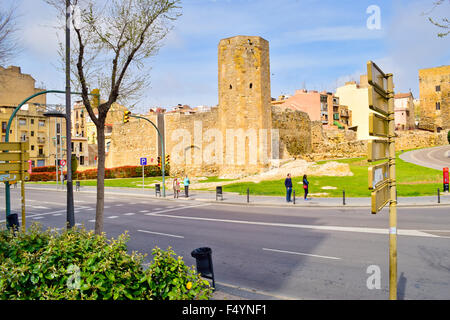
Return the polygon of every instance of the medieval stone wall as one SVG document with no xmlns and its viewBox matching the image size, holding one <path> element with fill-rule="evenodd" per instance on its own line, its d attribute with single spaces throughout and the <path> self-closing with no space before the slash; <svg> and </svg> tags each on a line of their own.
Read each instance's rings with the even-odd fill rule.
<svg viewBox="0 0 450 320">
<path fill-rule="evenodd" d="M 282 109 L 276 106 L 272 106 L 272 129 L 278 129 L 279 134 L 279 159 L 299 158 L 307 155 L 312 152 L 312 148 L 311 129 L 312 129 L 311 122 L 307 113 L 301 111 L 288 109 Z"/>
</svg>

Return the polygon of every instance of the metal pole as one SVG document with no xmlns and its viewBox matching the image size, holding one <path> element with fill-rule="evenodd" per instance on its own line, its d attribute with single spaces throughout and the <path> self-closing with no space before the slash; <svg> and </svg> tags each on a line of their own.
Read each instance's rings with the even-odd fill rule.
<svg viewBox="0 0 450 320">
<path fill-rule="evenodd" d="M 295 206 L 296 198 L 295 189 L 294 191 L 293 189 L 293 203 Z"/>
<path fill-rule="evenodd" d="M 343 189 L 343 205 L 345 206 L 346 205 L 345 198 L 345 189 Z"/>
<path fill-rule="evenodd" d="M 57 129 L 58 125 L 58 120 L 59 119 L 55 118 L 55 138 L 56 156 L 56 161 L 55 165 L 56 169 L 56 187 L 58 190 L 58 184 L 59 166 L 59 161 L 58 156 L 59 158 L 58 149 L 59 147 L 58 142 L 58 133 Z"/>
<path fill-rule="evenodd" d="M 394 90 L 393 75 L 388 73 L 388 77 L 389 119 L 389 152 L 390 190 L 389 223 L 389 267 L 390 265 L 389 274 L 390 275 L 389 282 L 389 292 L 390 300 L 397 300 L 397 211 L 396 188 L 395 153 L 395 137 L 394 104 Z"/>
<path fill-rule="evenodd" d="M 437 191 L 438 199 L 438 203 L 440 203 L 440 190 L 438 187 Z"/>
<path fill-rule="evenodd" d="M 144 169 L 145 171 L 144 165 L 142 165 L 142 191 L 144 191 Z"/>
<path fill-rule="evenodd" d="M 247 203 L 249 203 L 249 188 L 247 188 Z"/>
<path fill-rule="evenodd" d="M 72 175 L 72 162 L 71 155 L 72 157 L 71 138 L 71 98 L 70 75 L 70 7 L 70 0 L 66 0 L 66 27 L 65 31 L 66 41 L 66 105 L 66 132 L 67 154 L 67 213 L 67 228 L 71 228 L 75 225 L 74 210 L 73 188 Z"/>
</svg>

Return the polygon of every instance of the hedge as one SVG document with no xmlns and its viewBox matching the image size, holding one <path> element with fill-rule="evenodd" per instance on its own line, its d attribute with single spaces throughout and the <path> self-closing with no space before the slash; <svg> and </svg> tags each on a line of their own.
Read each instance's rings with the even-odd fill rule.
<svg viewBox="0 0 450 320">
<path fill-rule="evenodd" d="M 212 295 L 212 290 L 208 282 L 202 279 L 193 267 L 187 267 L 181 257 L 177 257 L 170 247 L 165 251 L 155 247 L 152 252 L 153 262 L 146 268 L 144 262 L 145 255 L 136 252 L 128 253 L 126 242 L 130 239 L 126 233 L 115 239 L 108 240 L 104 234 L 99 236 L 80 228 L 75 228 L 59 233 L 49 230 L 42 232 L 39 226 L 33 224 L 26 233 L 16 232 L 15 236 L 7 230 L 0 231 L 0 300 L 7 300 L 141 300 L 208 300 Z"/>
<path fill-rule="evenodd" d="M 142 177 L 142 166 L 121 166 L 123 167 L 107 168 L 105 170 L 105 178 L 108 179 L 121 178 L 125 178 Z M 56 171 L 51 172 L 32 172 L 30 175 L 30 181 L 52 181 L 56 180 Z M 97 169 L 90 169 L 83 171 L 78 171 L 74 174 L 73 178 L 77 180 L 93 180 L 97 179 Z M 162 175 L 162 170 L 157 166 L 153 165 L 149 165 L 144 167 L 144 175 L 147 177 L 156 177 Z M 170 171 L 170 166 L 167 166 L 165 171 L 168 176 Z M 64 171 L 63 173 L 64 175 L 68 172 Z M 52 168 L 50 167 L 44 167 L 47 168 Z"/>
</svg>

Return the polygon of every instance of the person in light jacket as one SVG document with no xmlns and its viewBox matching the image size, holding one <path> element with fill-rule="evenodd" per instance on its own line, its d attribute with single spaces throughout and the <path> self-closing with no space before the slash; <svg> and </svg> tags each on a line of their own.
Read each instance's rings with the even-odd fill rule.
<svg viewBox="0 0 450 320">
<path fill-rule="evenodd" d="M 178 198 L 179 196 L 180 188 L 180 184 L 177 178 L 174 178 L 173 182 L 174 198 Z"/>
<path fill-rule="evenodd" d="M 185 190 L 185 194 L 186 198 L 189 197 L 189 189 L 190 181 L 187 175 L 186 174 L 184 181 L 183 180 Z"/>
</svg>

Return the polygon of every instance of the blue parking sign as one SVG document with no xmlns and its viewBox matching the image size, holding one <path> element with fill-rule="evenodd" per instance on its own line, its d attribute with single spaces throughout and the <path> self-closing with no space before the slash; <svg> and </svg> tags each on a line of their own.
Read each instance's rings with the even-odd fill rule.
<svg viewBox="0 0 450 320">
<path fill-rule="evenodd" d="M 140 165 L 144 166 L 147 165 L 147 158 L 140 158 Z"/>
</svg>

